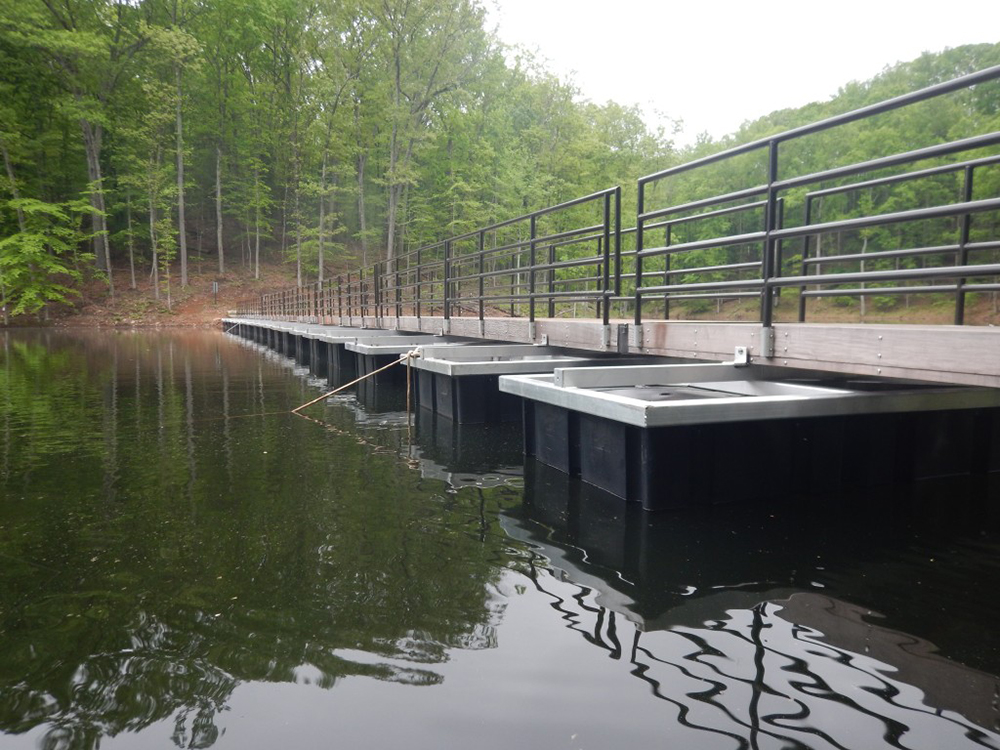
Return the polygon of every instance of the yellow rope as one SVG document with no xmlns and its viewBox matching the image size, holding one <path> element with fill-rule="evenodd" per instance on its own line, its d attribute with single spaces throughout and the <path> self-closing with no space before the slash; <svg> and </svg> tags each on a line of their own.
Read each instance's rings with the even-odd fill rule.
<svg viewBox="0 0 1000 750">
<path fill-rule="evenodd" d="M 363 381 L 388 369 L 396 365 L 406 362 L 413 358 L 419 356 L 416 349 L 414 349 L 402 356 L 397 360 L 375 370 L 368 374 L 351 381 L 291 410 L 291 413 L 297 414 L 302 410 L 323 400 L 351 386 Z"/>
</svg>

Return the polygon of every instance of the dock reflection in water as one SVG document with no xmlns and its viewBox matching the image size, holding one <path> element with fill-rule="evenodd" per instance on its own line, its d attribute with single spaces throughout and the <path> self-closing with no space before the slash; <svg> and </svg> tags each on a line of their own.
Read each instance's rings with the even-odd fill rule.
<svg viewBox="0 0 1000 750">
<path fill-rule="evenodd" d="M 664 514 L 645 513 L 520 456 L 520 436 L 513 425 L 457 425 L 427 413 L 405 414 L 405 392 L 397 387 L 354 388 L 294 418 L 288 411 L 331 387 L 326 376 L 258 345 L 206 333 L 77 334 L 23 332 L 0 337 L 0 748 L 312 747 L 445 747 L 935 748 L 1000 747 L 996 707 L 1000 573 L 996 499 L 973 486 L 946 489 L 942 498 L 917 488 L 870 497 L 822 497 Z"/>
<path fill-rule="evenodd" d="M 651 515 L 530 459 L 526 467 L 525 504 L 502 514 L 505 531 L 533 546 L 542 561 L 533 578 L 540 591 L 547 592 L 567 627 L 626 667 L 677 712 L 676 738 L 687 746 L 720 747 L 872 748 L 877 747 L 931 748 L 1000 747 L 998 655 L 988 590 L 1000 583 L 999 549 L 975 533 L 965 536 L 961 509 L 950 508 L 948 525 L 959 528 L 941 531 L 942 518 L 913 507 L 905 515 L 899 496 L 884 513 L 854 513 L 858 507 L 822 508 L 819 514 L 783 503 L 749 508 L 722 506 L 707 512 Z M 897 622 L 913 631 L 939 634 L 960 660 L 943 657 L 933 642 L 894 627 Z M 925 502 L 954 499 L 955 485 L 924 489 Z M 891 619 L 857 602 L 881 602 L 893 610 Z M 853 499 L 868 509 L 886 497 Z M 855 524 L 865 514 L 867 529 Z"/>
<path fill-rule="evenodd" d="M 910 748 L 1000 747 L 999 681 L 994 673 L 940 655 L 933 642 L 888 626 L 879 612 L 851 601 L 887 603 L 904 627 L 939 633 L 960 658 L 995 671 L 1000 658 L 988 624 L 976 632 L 976 599 L 983 596 L 983 581 L 964 577 L 983 559 L 982 540 L 964 536 L 984 516 L 997 511 L 987 504 L 997 488 L 963 480 L 940 485 L 886 489 L 870 496 L 809 498 L 813 512 L 789 502 L 674 514 L 650 514 L 532 459 L 524 459 L 524 503 L 500 513 L 504 531 L 531 548 L 527 574 L 566 627 L 622 665 L 676 712 L 676 722 L 665 735 L 693 747 Z M 417 410 L 405 451 L 423 477 L 443 480 L 452 488 L 518 485 L 522 461 L 519 428 L 511 425 L 460 425 L 427 410 Z M 354 415 L 358 426 L 406 423 L 404 391 L 364 382 L 340 404 Z M 912 595 L 914 585 L 932 591 L 944 614 L 927 615 L 925 597 Z M 915 547 L 927 530 L 936 536 L 945 549 Z M 990 580 L 1000 585 L 1000 570 L 992 568 Z M 964 498 L 959 507 L 948 505 L 952 497 Z"/>
</svg>

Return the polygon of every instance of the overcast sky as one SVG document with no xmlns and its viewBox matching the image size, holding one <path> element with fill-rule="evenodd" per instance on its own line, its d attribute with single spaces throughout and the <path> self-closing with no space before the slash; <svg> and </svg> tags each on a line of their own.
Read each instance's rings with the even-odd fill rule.
<svg viewBox="0 0 1000 750">
<path fill-rule="evenodd" d="M 735 131 L 741 123 L 780 109 L 830 99 L 845 82 L 870 79 L 886 66 L 918 57 L 924 51 L 939 51 L 964 44 L 1000 41 L 1000 0 L 873 0 L 797 1 L 710 0 L 677 2 L 654 0 L 485 0 L 492 24 L 505 42 L 537 51 L 548 63 L 547 68 L 564 79 L 571 78 L 585 97 L 599 103 L 612 99 L 623 104 L 640 104 L 651 123 L 660 114 L 685 121 L 678 143 L 690 143 L 703 130 L 716 137 Z"/>
</svg>

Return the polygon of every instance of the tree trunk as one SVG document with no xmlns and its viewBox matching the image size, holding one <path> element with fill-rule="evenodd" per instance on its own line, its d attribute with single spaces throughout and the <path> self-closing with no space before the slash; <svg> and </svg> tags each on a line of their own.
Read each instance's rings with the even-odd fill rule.
<svg viewBox="0 0 1000 750">
<path fill-rule="evenodd" d="M 222 198 L 222 149 L 221 143 L 216 146 L 216 217 L 217 227 L 216 232 L 219 272 L 220 276 L 225 274 L 225 269 L 223 239 L 223 221 Z"/>
<path fill-rule="evenodd" d="M 160 297 L 159 290 L 159 276 L 156 231 L 157 212 L 155 204 L 155 197 L 151 194 L 150 198 L 149 215 L 150 238 L 152 258 L 152 269 L 151 273 L 152 277 L 154 292 L 154 299 L 159 301 Z"/>
<path fill-rule="evenodd" d="M 362 267 L 367 266 L 368 244 L 365 205 L 365 192 L 364 179 L 366 160 L 366 154 L 362 152 L 358 154 L 357 168 L 358 190 L 358 205 L 360 236 L 362 252 Z"/>
<path fill-rule="evenodd" d="M 403 187 L 401 205 L 402 224 L 399 230 L 397 241 L 398 246 L 397 251 L 397 255 L 402 256 L 406 242 L 408 238 L 408 226 L 409 228 L 408 211 L 409 183 Z"/>
<path fill-rule="evenodd" d="M 260 257 L 260 210 L 258 206 L 255 213 L 255 238 L 253 263 L 254 269 L 254 278 L 259 280 L 260 276 L 259 255 Z"/>
<path fill-rule="evenodd" d="M 400 185 L 390 184 L 389 188 L 387 212 L 386 261 L 392 261 L 394 248 L 396 219 L 400 189 Z M 393 167 L 390 167 L 390 181 L 392 178 Z"/>
<path fill-rule="evenodd" d="M 321 173 L 321 182 L 319 198 L 319 215 L 318 238 L 318 282 L 322 284 L 324 277 L 324 234 L 326 178 L 327 170 L 328 154 L 324 150 Z"/>
<path fill-rule="evenodd" d="M 130 197 L 130 193 L 126 193 L 126 199 L 127 221 L 128 247 L 129 251 L 130 279 L 130 288 L 134 291 L 137 287 L 135 275 L 134 252 L 134 235 L 132 223 L 132 218 Z"/>
<path fill-rule="evenodd" d="M 300 206 L 299 205 L 299 191 L 298 186 L 296 183 L 295 194 L 295 205 L 293 219 L 295 223 L 295 245 L 296 259 L 297 287 L 302 288 L 302 268 L 301 245 L 301 221 L 299 215 Z"/>
<path fill-rule="evenodd" d="M 260 278 L 259 256 L 260 254 L 260 207 L 259 184 L 259 172 L 256 165 L 254 170 L 255 190 L 255 239 L 254 262 L 254 276 L 256 280 Z"/>
<path fill-rule="evenodd" d="M 287 209 L 289 189 L 289 183 L 284 184 L 284 197 L 282 201 L 281 212 L 281 233 L 280 256 L 282 261 L 285 261 L 287 246 Z"/>
<path fill-rule="evenodd" d="M 182 103 L 181 70 L 179 65 L 175 65 L 176 97 L 176 156 L 178 221 L 181 280 L 181 288 L 187 287 L 188 283 L 187 253 L 184 190 L 183 126 L 182 117 Z"/>
<path fill-rule="evenodd" d="M 107 271 L 110 296 L 114 298 L 114 287 L 107 236 L 105 217 L 105 206 L 100 163 L 100 155 L 103 130 L 99 123 L 93 124 L 85 119 L 80 119 L 88 168 L 88 178 L 92 186 L 89 199 L 93 210 L 94 247 L 96 264 L 99 269 Z"/>
</svg>

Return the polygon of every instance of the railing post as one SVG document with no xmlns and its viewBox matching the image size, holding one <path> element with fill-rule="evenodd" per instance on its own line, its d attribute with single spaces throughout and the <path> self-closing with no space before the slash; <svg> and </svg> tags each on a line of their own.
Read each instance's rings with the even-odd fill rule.
<svg viewBox="0 0 1000 750">
<path fill-rule="evenodd" d="M 415 291 L 415 313 L 418 320 L 421 316 L 421 294 L 422 272 L 422 251 L 419 247 L 416 252 L 416 268 Z"/>
<path fill-rule="evenodd" d="M 762 328 L 761 355 L 766 358 L 773 357 L 773 301 L 770 280 L 774 275 L 775 241 L 770 234 L 777 228 L 778 218 L 777 191 L 774 186 L 778 176 L 778 140 L 771 140 L 768 144 L 768 163 L 767 188 L 762 266 L 761 317 Z"/>
<path fill-rule="evenodd" d="M 773 271 L 773 275 L 780 277 L 782 275 L 783 257 L 783 241 L 779 239 L 775 243 L 775 254 Z M 777 204 L 777 228 L 780 229 L 784 227 L 784 219 L 785 201 L 784 197 L 779 197 L 776 202 Z M 780 303 L 780 298 L 782 294 L 782 288 L 778 287 L 774 289 L 773 296 L 777 298 L 776 304 Z"/>
<path fill-rule="evenodd" d="M 485 257 L 485 232 L 481 230 L 478 237 L 478 276 L 478 295 L 479 299 L 478 306 L 478 316 L 480 321 L 484 321 L 484 308 L 485 286 L 484 280 L 485 264 L 484 255 Z"/>
<path fill-rule="evenodd" d="M 338 274 L 337 281 L 337 304 L 339 323 L 343 325 L 343 295 L 342 276 Z"/>
<path fill-rule="evenodd" d="M 804 277 L 808 275 L 808 266 L 806 262 L 809 258 L 810 238 L 809 234 L 803 236 L 801 256 L 801 270 L 800 274 Z M 806 317 L 806 301 L 805 292 L 807 287 L 803 285 L 799 287 L 798 322 L 804 322 Z M 804 221 L 803 226 L 809 226 L 812 219 L 812 196 L 807 194 L 805 199 L 804 214 Z"/>
<path fill-rule="evenodd" d="M 450 288 L 451 240 L 445 240 L 444 245 L 444 284 L 443 291 L 444 309 L 443 314 L 445 321 L 450 320 L 450 316 L 451 292 Z"/>
<path fill-rule="evenodd" d="M 360 312 L 360 316 L 362 320 L 362 328 L 365 325 L 364 320 L 369 314 L 369 291 L 370 279 L 366 281 L 365 269 L 361 269 L 359 273 Z"/>
<path fill-rule="evenodd" d="M 610 266 L 611 252 L 610 242 L 611 238 L 611 194 L 605 194 L 603 205 L 603 231 L 602 236 L 599 240 L 599 247 L 603 260 L 602 279 L 600 291 L 602 295 L 598 303 L 599 307 L 598 311 L 605 326 L 609 325 L 610 315 L 610 293 L 611 270 Z"/>
<path fill-rule="evenodd" d="M 968 245 L 970 236 L 972 216 L 967 213 L 961 216 L 959 247 L 956 259 L 956 265 L 965 266 L 968 262 Z M 964 286 L 966 282 L 966 278 L 960 278 L 956 280 L 957 287 L 955 305 L 954 325 L 964 325 L 965 295 Z M 972 200 L 973 190 L 973 178 L 974 168 L 971 164 L 964 167 L 963 196 L 962 200 L 967 203 Z"/>
<path fill-rule="evenodd" d="M 671 252 L 664 253 L 664 285 L 669 285 L 671 277 Z M 669 248 L 672 242 L 672 230 L 673 224 L 668 222 L 665 228 L 664 246 Z M 664 320 L 669 320 L 670 312 L 670 302 L 669 293 L 664 293 Z"/>
<path fill-rule="evenodd" d="M 615 270 L 614 293 L 616 297 L 621 295 L 621 206 L 622 192 L 620 184 L 615 189 L 614 226 L 614 266 Z"/>
<path fill-rule="evenodd" d="M 401 279 L 399 271 L 399 259 L 397 256 L 394 260 L 394 272 L 395 294 L 395 314 L 397 326 L 402 312 Z"/>
<path fill-rule="evenodd" d="M 550 267 L 548 270 L 548 291 L 550 295 L 554 294 L 555 290 L 555 269 Z M 555 318 L 555 297 L 549 295 L 548 304 L 548 318 Z M 550 266 L 555 263 L 555 248 L 554 244 L 550 244 L 548 254 L 548 262 Z"/>
<path fill-rule="evenodd" d="M 528 279 L 529 283 L 529 322 L 533 323 L 535 320 L 535 277 L 536 253 L 536 245 L 535 241 L 536 233 L 537 217 L 533 214 L 530 218 L 529 259 Z"/>
<path fill-rule="evenodd" d="M 635 286 L 634 297 L 634 324 L 638 329 L 642 324 L 642 300 L 641 296 L 642 276 L 642 259 L 641 254 L 643 250 L 644 236 L 644 222 L 643 218 L 645 197 L 645 183 L 640 180 L 638 184 L 637 197 L 637 214 L 635 234 L 636 238 L 636 251 L 634 267 L 635 276 L 634 281 Z"/>
</svg>

